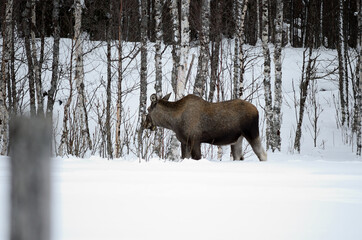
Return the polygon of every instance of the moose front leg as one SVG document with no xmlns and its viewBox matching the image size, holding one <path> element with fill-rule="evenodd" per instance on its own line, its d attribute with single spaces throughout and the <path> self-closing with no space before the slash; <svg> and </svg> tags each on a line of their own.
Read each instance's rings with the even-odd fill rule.
<svg viewBox="0 0 362 240">
<path fill-rule="evenodd" d="M 201 158 L 201 143 L 197 142 L 192 142 L 191 145 L 191 155 L 192 159 L 196 160 L 200 160 Z"/>
<path fill-rule="evenodd" d="M 190 148 L 187 144 L 183 143 L 181 143 L 181 157 L 182 159 L 191 158 L 191 152 Z"/>
</svg>

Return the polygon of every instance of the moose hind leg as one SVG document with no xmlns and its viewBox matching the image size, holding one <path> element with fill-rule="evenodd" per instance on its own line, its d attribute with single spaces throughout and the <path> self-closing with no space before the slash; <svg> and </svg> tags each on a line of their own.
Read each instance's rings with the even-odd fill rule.
<svg viewBox="0 0 362 240">
<path fill-rule="evenodd" d="M 243 136 L 240 136 L 237 141 L 233 144 L 231 144 L 231 149 L 233 157 L 234 162 L 236 160 L 244 160 L 244 157 L 242 151 L 242 146 Z"/>
<path fill-rule="evenodd" d="M 250 144 L 254 152 L 258 157 L 260 161 L 266 161 L 267 159 L 267 154 L 262 146 L 261 142 L 260 137 L 256 137 L 255 139 L 249 141 Z"/>
<path fill-rule="evenodd" d="M 181 147 L 182 159 L 191 158 L 191 152 L 190 147 L 186 144 L 185 143 L 181 143 Z"/>
</svg>

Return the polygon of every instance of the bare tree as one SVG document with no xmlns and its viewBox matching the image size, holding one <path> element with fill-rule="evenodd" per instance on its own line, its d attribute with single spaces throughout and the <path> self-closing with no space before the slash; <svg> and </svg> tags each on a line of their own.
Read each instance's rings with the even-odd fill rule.
<svg viewBox="0 0 362 240">
<path fill-rule="evenodd" d="M 222 35 L 220 30 L 222 18 L 222 8 L 223 4 L 222 0 L 217 2 L 216 13 L 216 18 L 214 30 L 216 36 L 213 38 L 215 38 L 213 42 L 212 41 L 211 58 L 211 67 L 210 86 L 208 99 L 209 101 L 213 101 L 216 87 L 219 76 L 218 72 L 220 56 L 220 44 L 222 39 Z"/>
<path fill-rule="evenodd" d="M 156 75 L 155 84 L 155 90 L 158 97 L 161 97 L 162 93 L 162 54 L 161 50 L 162 36 L 162 26 L 161 22 L 162 18 L 162 10 L 163 0 L 156 0 L 155 3 L 154 10 L 155 8 L 155 37 L 156 35 L 155 44 L 155 72 L 156 70 L 155 77 Z M 155 135 L 155 148 L 154 146 L 155 153 L 158 157 L 162 157 L 163 135 L 163 129 L 157 129 Z"/>
<path fill-rule="evenodd" d="M 84 80 L 83 51 L 83 41 L 81 29 L 82 19 L 82 10 L 84 2 L 80 0 L 74 0 L 74 16 L 75 22 L 74 26 L 75 54 L 75 63 L 76 61 L 75 70 L 75 81 L 77 92 L 77 99 L 75 113 L 75 127 L 78 132 L 80 139 L 79 149 L 83 148 L 85 151 L 92 148 L 92 145 L 89 130 L 88 123 L 88 119 L 86 105 L 85 92 Z M 80 155 L 80 152 L 76 150 L 76 155 Z"/>
<path fill-rule="evenodd" d="M 343 4 L 344 0 L 339 0 L 339 13 L 338 26 L 339 30 L 338 37 L 338 43 L 337 48 L 339 64 L 339 91 L 341 110 L 341 121 L 342 125 L 344 125 L 346 120 L 346 110 L 348 107 L 346 104 L 346 98 L 348 89 L 345 89 L 345 83 L 347 80 L 346 76 L 345 55 L 345 50 L 346 46 L 345 45 L 344 33 L 343 8 L 344 10 Z"/>
<path fill-rule="evenodd" d="M 54 41 L 53 46 L 53 51 L 52 72 L 51 85 L 48 94 L 47 110 L 46 114 L 48 118 L 52 119 L 54 103 L 55 101 L 55 94 L 57 87 L 59 78 L 58 74 L 59 70 L 59 51 L 60 35 L 59 14 L 59 0 L 53 0 L 53 11 L 52 13 L 53 29 L 54 27 L 53 34 Z"/>
<path fill-rule="evenodd" d="M 265 107 L 266 129 L 266 140 L 267 150 L 270 147 L 272 139 L 273 129 L 272 130 L 273 124 L 273 116 L 272 101 L 271 88 L 270 65 L 270 51 L 268 45 L 268 41 L 269 33 L 268 35 L 269 21 L 269 16 L 268 12 L 269 8 L 268 0 L 263 0 L 262 5 L 263 3 L 262 12 L 262 41 L 264 60 L 264 85 Z"/>
<path fill-rule="evenodd" d="M 118 72 L 117 93 L 117 106 L 116 121 L 116 125 L 115 146 L 115 157 L 118 158 L 121 156 L 121 143 L 120 132 L 122 117 L 122 82 L 123 78 L 122 69 L 123 71 L 122 62 L 122 54 L 123 50 L 122 43 L 122 18 L 123 4 L 123 0 L 119 0 L 119 6 L 118 27 Z"/>
<path fill-rule="evenodd" d="M 137 132 L 138 136 L 137 140 L 138 144 L 137 154 L 139 158 L 143 158 L 143 138 L 142 140 L 143 132 L 143 127 L 141 123 L 144 118 L 146 114 L 147 94 L 147 45 L 148 41 L 147 32 L 148 19 L 147 6 L 147 0 L 140 0 L 140 13 L 141 19 L 140 18 L 141 49 L 141 54 L 140 87 L 140 94 L 139 117 L 139 124 Z"/>
<path fill-rule="evenodd" d="M 180 26 L 181 30 L 180 53 L 180 63 L 177 71 L 178 75 L 176 83 L 175 82 L 176 89 L 174 89 L 175 93 L 176 99 L 177 100 L 183 97 L 185 90 L 186 80 L 187 64 L 189 48 L 190 40 L 189 16 L 189 12 L 190 0 L 181 0 L 181 22 Z M 174 161 L 178 159 L 179 143 L 176 138 L 175 134 L 172 134 L 169 147 L 167 151 L 167 155 L 169 159 Z M 174 2 L 174 0 L 171 1 Z M 172 3 L 175 4 L 177 3 Z"/>
<path fill-rule="evenodd" d="M 310 81 L 312 81 L 316 79 L 315 72 L 316 74 L 316 58 L 318 57 L 313 57 L 313 48 L 310 44 L 309 47 L 304 50 L 303 54 L 303 58 L 302 75 L 300 85 L 299 111 L 296 131 L 294 143 L 294 148 L 299 154 L 300 152 L 302 131 L 303 117 L 304 119 L 305 104 L 308 94 L 309 87 Z"/>
<path fill-rule="evenodd" d="M 23 28 L 24 38 L 25 50 L 27 59 L 28 71 L 29 95 L 30 101 L 30 112 L 31 116 L 35 116 L 36 114 L 35 92 L 34 83 L 34 67 L 32 55 L 31 44 L 30 40 L 31 18 L 31 14 L 32 0 L 27 0 L 25 6 L 24 10 L 22 13 L 22 18 Z"/>
<path fill-rule="evenodd" d="M 176 94 L 177 90 L 178 70 L 179 70 L 180 60 L 180 44 L 181 38 L 179 30 L 180 26 L 179 19 L 178 5 L 178 1 L 176 0 L 170 0 L 170 9 L 172 21 L 173 37 L 173 47 L 172 51 L 173 65 L 172 71 L 171 82 L 173 90 Z"/>
<path fill-rule="evenodd" d="M 281 113 L 282 99 L 283 101 L 282 92 L 282 61 L 281 57 L 282 47 L 283 18 L 283 0 L 277 0 L 276 5 L 277 9 L 276 24 L 275 49 L 274 53 L 275 71 L 274 103 L 273 110 L 273 126 L 272 130 L 273 132 L 272 136 L 271 147 L 272 151 L 277 150 L 275 149 L 281 150 L 281 140 L 280 133 L 282 117 Z"/>
<path fill-rule="evenodd" d="M 357 141 L 357 149 L 356 154 L 360 156 L 362 155 L 362 132 L 361 134 L 362 128 L 362 116 L 361 118 L 362 112 L 362 31 L 361 33 L 362 25 L 362 5 L 360 1 L 357 1 L 358 21 L 358 29 L 361 29 L 358 33 L 357 53 L 359 54 L 357 61 L 356 74 L 355 82 L 353 85 L 355 102 L 355 113 L 354 130 L 356 133 Z"/>
<path fill-rule="evenodd" d="M 36 25 L 36 2 L 37 1 L 33 0 L 31 2 L 31 25 L 30 29 L 31 43 L 31 55 L 33 63 L 34 71 L 34 77 L 36 93 L 37 105 L 38 105 L 37 110 L 37 114 L 40 116 L 44 115 L 43 98 L 43 91 L 42 86 L 41 73 L 44 56 L 44 33 L 42 32 L 41 50 L 40 53 L 39 60 L 37 55 L 38 49 L 36 43 L 35 29 Z M 44 8 L 43 6 L 42 11 L 44 14 Z M 43 1 L 43 5 L 44 7 L 44 3 Z"/>
<path fill-rule="evenodd" d="M 112 77 L 111 60 L 112 62 L 111 56 L 111 52 L 112 48 L 111 44 L 111 40 L 112 22 L 113 18 L 112 14 L 113 6 L 112 0 L 110 0 L 109 3 L 109 7 L 107 16 L 108 18 L 106 24 L 106 30 L 107 52 L 107 73 L 106 100 L 106 118 L 105 125 L 106 135 L 107 157 L 111 159 L 113 158 L 112 136 L 111 133 L 111 90 Z"/>
<path fill-rule="evenodd" d="M 201 30 L 199 36 L 200 46 L 200 50 L 198 64 L 197 73 L 195 81 L 193 93 L 201 97 L 203 97 L 205 90 L 205 86 L 208 75 L 208 65 L 210 56 L 209 49 L 209 45 L 210 23 L 210 0 L 202 0 L 201 15 Z"/>
<path fill-rule="evenodd" d="M 176 98 L 179 99 L 184 95 L 184 93 L 186 86 L 186 76 L 188 68 L 188 59 L 190 43 L 190 35 L 189 16 L 190 0 L 181 0 L 181 22 L 180 26 L 181 30 L 181 39 L 180 46 L 181 44 L 180 53 L 180 63 L 178 71 L 177 87 Z"/>
<path fill-rule="evenodd" d="M 6 4 L 5 13 L 5 29 L 3 39 L 3 53 L 1 67 L 0 92 L 0 155 L 7 155 L 8 141 L 8 131 L 9 115 L 8 110 L 6 106 L 6 83 L 10 84 L 11 54 L 12 48 L 13 34 L 12 30 L 13 10 L 13 0 L 8 0 Z"/>
</svg>

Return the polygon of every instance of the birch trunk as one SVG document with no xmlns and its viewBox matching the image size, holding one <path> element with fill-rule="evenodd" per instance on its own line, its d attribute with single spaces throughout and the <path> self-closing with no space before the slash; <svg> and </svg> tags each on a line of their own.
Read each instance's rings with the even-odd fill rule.
<svg viewBox="0 0 362 240">
<path fill-rule="evenodd" d="M 35 92 L 34 83 L 34 69 L 32 56 L 30 38 L 31 15 L 31 0 L 27 0 L 26 2 L 24 11 L 22 13 L 23 20 L 22 20 L 24 35 L 24 42 L 26 55 L 27 59 L 28 71 L 29 93 L 30 103 L 30 112 L 31 116 L 35 116 L 36 114 Z"/>
<path fill-rule="evenodd" d="M 189 12 L 190 0 L 181 0 L 181 39 L 180 46 L 181 44 L 180 53 L 180 64 L 178 70 L 177 89 L 176 94 L 176 98 L 179 99 L 183 97 L 185 92 L 186 84 L 186 76 L 188 68 L 188 60 L 190 41 L 190 37 L 189 16 Z"/>
<path fill-rule="evenodd" d="M 73 96 L 73 82 L 72 78 L 73 74 L 73 63 L 74 43 L 74 39 L 72 39 L 72 44 L 70 60 L 69 82 L 69 95 L 66 103 L 64 106 L 63 127 L 62 133 L 59 146 L 58 149 L 58 155 L 63 156 L 65 155 L 63 154 L 72 154 L 72 150 L 69 145 L 68 140 L 69 131 L 68 130 L 68 123 L 69 115 L 70 115 L 69 111 Z"/>
<path fill-rule="evenodd" d="M 48 118 L 52 119 L 54 103 L 55 101 L 55 92 L 57 88 L 59 75 L 58 77 L 59 63 L 59 48 L 60 36 L 59 15 L 59 0 L 53 0 L 53 7 L 52 18 L 54 30 L 53 35 L 54 40 L 53 47 L 53 51 L 52 72 L 51 85 L 49 90 L 48 93 L 47 112 L 46 114 Z"/>
<path fill-rule="evenodd" d="M 156 35 L 155 44 L 155 72 L 156 70 L 155 77 L 156 75 L 155 84 L 155 90 L 158 97 L 161 97 L 162 93 L 162 54 L 161 50 L 162 36 L 162 27 L 161 23 L 162 19 L 162 6 L 164 1 L 162 0 L 155 0 L 155 7 L 154 5 L 155 13 L 155 37 Z M 163 137 L 163 129 L 159 128 L 158 128 L 155 133 L 155 145 L 154 150 L 156 155 L 161 158 L 162 157 Z"/>
<path fill-rule="evenodd" d="M 264 85 L 265 107 L 266 129 L 266 147 L 268 150 L 271 145 L 271 137 L 273 133 L 272 131 L 273 123 L 273 116 L 272 101 L 271 88 L 270 65 L 270 53 L 268 45 L 268 30 L 269 20 L 268 15 L 269 17 L 268 10 L 268 0 L 263 0 L 262 17 L 262 43 L 264 59 L 264 82 L 263 80 Z"/>
<path fill-rule="evenodd" d="M 187 64 L 189 48 L 189 8 L 190 0 L 181 0 L 181 23 L 180 25 L 181 31 L 179 63 L 177 71 L 177 75 L 176 82 L 174 82 L 174 89 L 175 95 L 176 100 L 182 98 L 185 91 L 186 78 L 187 68 Z M 171 140 L 170 145 L 167 151 L 167 157 L 172 161 L 179 161 L 179 154 L 180 144 L 176 138 L 175 134 L 171 134 Z M 173 18 L 176 17 L 177 5 L 175 0 L 171 0 L 172 11 L 173 13 Z M 177 40 L 177 35 L 178 29 L 174 29 L 174 33 L 175 41 Z M 177 19 L 172 19 L 174 20 L 174 27 L 178 25 L 177 23 Z M 178 50 L 176 47 L 175 51 L 176 55 Z M 174 63 L 175 65 L 175 58 Z"/>
<path fill-rule="evenodd" d="M 115 154 L 116 158 L 118 158 L 122 155 L 121 149 L 121 145 L 120 132 L 122 117 L 122 68 L 123 70 L 122 63 L 122 32 L 122 20 L 123 0 L 120 0 L 119 4 L 119 8 L 118 29 L 118 73 L 117 94 L 117 113 L 116 128 L 115 145 L 116 149 L 115 150 Z"/>
<path fill-rule="evenodd" d="M 303 58 L 302 77 L 300 85 L 300 89 L 299 110 L 299 115 L 297 125 L 296 133 L 294 143 L 294 148 L 299 154 L 300 152 L 301 143 L 300 143 L 302 132 L 301 130 L 303 122 L 305 108 L 305 104 L 308 94 L 309 84 L 311 80 L 314 80 L 316 59 L 312 57 L 313 52 L 313 48 L 312 43 L 310 43 L 308 48 L 305 49 L 303 53 Z M 307 60 L 307 65 L 305 68 L 305 64 Z M 308 57 L 306 56 L 308 51 Z M 308 58 L 308 60 L 305 59 Z"/>
<path fill-rule="evenodd" d="M 238 33 L 239 33 L 238 37 L 239 41 L 239 56 L 238 54 L 239 60 L 240 69 L 239 76 L 239 81 L 238 98 L 242 99 L 241 98 L 243 94 L 244 86 L 243 87 L 244 81 L 244 75 L 245 69 L 244 58 L 244 54 L 243 50 L 245 35 L 245 19 L 247 10 L 248 0 L 245 0 L 242 4 L 242 0 L 238 0 L 240 6 L 239 7 L 241 11 L 241 7 L 242 5 L 242 9 L 240 23 Z"/>
<path fill-rule="evenodd" d="M 6 4 L 5 13 L 5 27 L 3 39 L 3 53 L 1 67 L 0 92 L 0 155 L 7 155 L 8 143 L 8 131 L 9 115 L 8 110 L 6 106 L 6 83 L 10 84 L 11 54 L 12 48 L 13 42 L 12 44 L 13 38 L 12 24 L 13 16 L 13 0 L 8 0 Z M 8 97 L 11 99 L 11 96 Z"/>
<path fill-rule="evenodd" d="M 356 85 L 356 89 L 357 95 L 356 93 L 355 101 L 357 102 L 356 111 L 358 113 L 356 117 L 356 125 L 357 149 L 356 154 L 360 156 L 362 155 L 362 119 L 361 114 L 362 116 L 362 30 L 361 32 L 362 26 L 362 3 L 357 1 L 358 19 L 358 30 L 359 28 L 358 38 L 357 49 L 359 53 L 358 66 L 359 71 L 357 73 Z"/>
<path fill-rule="evenodd" d="M 233 94 L 232 99 L 237 99 L 239 95 L 238 90 L 239 92 L 239 87 L 240 81 L 239 83 L 240 75 L 240 55 L 239 57 L 240 51 L 239 52 L 240 46 L 240 41 L 239 37 L 240 33 L 241 17 L 242 7 L 242 0 L 236 0 L 235 3 L 234 9 L 235 13 L 234 12 L 235 18 L 235 27 L 234 48 L 234 57 L 233 68 L 234 66 L 233 73 L 234 71 L 233 80 Z"/>
<path fill-rule="evenodd" d="M 348 91 L 344 87 L 346 81 L 345 68 L 345 61 L 344 57 L 345 47 L 345 43 L 343 31 L 343 0 L 339 0 L 339 17 L 338 26 L 339 30 L 338 39 L 338 45 L 337 50 L 338 54 L 339 66 L 339 90 L 341 109 L 341 121 L 342 125 L 344 125 L 346 120 L 346 106 L 346 96 L 345 91 Z"/>
<path fill-rule="evenodd" d="M 80 0 L 75 0 L 74 3 L 75 8 L 74 13 L 75 22 L 74 27 L 75 53 L 75 62 L 76 60 L 75 69 L 75 80 L 77 91 L 77 99 L 75 113 L 75 127 L 80 137 L 80 141 L 79 148 L 75 150 L 75 155 L 78 156 L 84 155 L 88 149 L 92 149 L 92 146 L 89 132 L 88 121 L 86 106 L 86 100 L 84 92 L 84 78 L 83 55 L 83 41 L 81 32 L 82 10 L 84 2 Z"/>
<path fill-rule="evenodd" d="M 112 77 L 111 60 L 112 62 L 111 55 L 111 30 L 112 16 L 111 12 L 113 7 L 112 1 L 113 0 L 109 1 L 109 12 L 108 16 L 106 29 L 107 47 L 107 82 L 106 93 L 107 97 L 106 104 L 106 117 L 105 126 L 106 134 L 107 158 L 109 159 L 113 159 L 113 149 L 112 145 L 111 126 L 111 87 Z"/>
<path fill-rule="evenodd" d="M 173 90 L 176 94 L 177 90 L 178 72 L 180 64 L 180 39 L 181 37 L 179 31 L 180 27 L 179 18 L 178 5 L 178 1 L 176 0 L 170 0 L 171 17 L 172 21 L 173 37 L 173 47 L 172 52 L 173 64 L 171 80 Z"/>
<path fill-rule="evenodd" d="M 282 49 L 282 42 L 283 20 L 283 0 L 277 0 L 276 4 L 277 4 L 276 28 L 275 45 L 274 57 L 275 67 L 275 77 L 274 96 L 273 119 L 273 126 L 272 131 L 273 129 L 272 140 L 271 145 L 272 151 L 278 150 L 279 152 L 281 149 L 281 140 L 280 133 L 282 118 L 281 112 L 282 100 L 283 100 L 282 93 L 282 61 L 281 57 Z"/>
<path fill-rule="evenodd" d="M 144 118 L 146 114 L 147 92 L 147 42 L 148 44 L 147 33 L 148 18 L 147 9 L 147 0 L 140 0 L 140 10 L 141 22 L 140 20 L 141 26 L 140 30 L 141 38 L 141 58 L 140 81 L 140 97 L 139 114 L 139 118 L 138 136 L 138 148 L 137 152 L 140 159 L 144 157 L 143 141 L 143 127 L 141 123 Z"/>
<path fill-rule="evenodd" d="M 198 64 L 197 73 L 195 81 L 193 94 L 203 97 L 204 96 L 206 80 L 208 75 L 208 71 L 209 55 L 210 57 L 209 50 L 209 45 L 210 23 L 210 19 L 209 21 L 210 13 L 210 0 L 202 0 L 201 15 L 201 29 L 199 37 L 200 45 L 200 50 Z"/>
<path fill-rule="evenodd" d="M 42 63 L 40 58 L 40 60 L 38 60 L 37 51 L 36 39 L 35 35 L 36 19 L 36 2 L 37 1 L 33 0 L 31 2 L 31 25 L 30 29 L 31 43 L 31 55 L 33 63 L 34 73 L 34 80 L 36 89 L 37 109 L 37 113 L 40 117 L 44 115 L 43 98 L 43 94 L 41 78 L 41 67 Z"/>
<path fill-rule="evenodd" d="M 221 37 L 221 31 L 216 30 L 218 31 L 218 32 L 215 38 L 215 40 L 212 44 L 211 66 L 211 68 L 210 87 L 208 100 L 211 102 L 213 101 L 216 87 L 218 79 L 219 58 L 220 49 Z M 221 25 L 221 21 L 222 15 L 221 17 L 222 9 L 222 3 L 220 0 L 217 4 L 217 8 L 215 28 L 219 29 Z"/>
</svg>

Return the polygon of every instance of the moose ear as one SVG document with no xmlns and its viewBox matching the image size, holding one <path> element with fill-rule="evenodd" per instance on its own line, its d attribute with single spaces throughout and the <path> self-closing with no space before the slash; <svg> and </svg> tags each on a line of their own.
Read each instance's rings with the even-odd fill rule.
<svg viewBox="0 0 362 240">
<path fill-rule="evenodd" d="M 152 94 L 150 97 L 151 102 L 157 102 L 157 95 L 156 94 Z"/>
<path fill-rule="evenodd" d="M 168 94 L 162 98 L 163 100 L 168 101 L 171 95 L 171 93 Z"/>
</svg>

